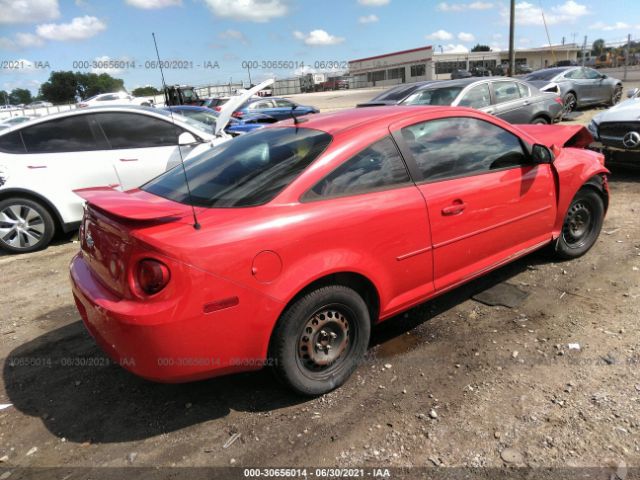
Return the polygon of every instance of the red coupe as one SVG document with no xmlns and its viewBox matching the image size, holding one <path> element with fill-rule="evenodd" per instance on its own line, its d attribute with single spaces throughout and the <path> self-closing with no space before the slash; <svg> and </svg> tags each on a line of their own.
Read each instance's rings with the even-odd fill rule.
<svg viewBox="0 0 640 480">
<path fill-rule="evenodd" d="M 609 199 L 606 169 L 601 155 L 583 148 L 593 139 L 582 126 L 511 125 L 479 111 L 464 108 L 399 106 L 356 109 L 306 117 L 245 134 L 169 171 L 137 189 L 124 192 L 106 188 L 78 191 L 88 201 L 80 232 L 81 250 L 71 262 L 71 277 L 75 300 L 86 327 L 111 358 L 139 376 L 162 382 L 180 382 L 271 366 L 283 382 L 298 392 L 312 396 L 333 390 L 348 379 L 367 349 L 371 326 L 541 247 L 550 244 L 561 259 L 583 255 L 597 240 Z"/>
</svg>

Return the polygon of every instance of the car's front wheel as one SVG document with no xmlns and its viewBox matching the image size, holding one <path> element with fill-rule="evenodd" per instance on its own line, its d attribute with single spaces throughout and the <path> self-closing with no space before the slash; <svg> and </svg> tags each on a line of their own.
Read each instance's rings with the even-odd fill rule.
<svg viewBox="0 0 640 480">
<path fill-rule="evenodd" d="M 564 96 L 563 101 L 563 113 L 569 113 L 573 111 L 577 106 L 577 98 L 575 94 L 571 92 L 569 92 Z"/>
<path fill-rule="evenodd" d="M 287 386 L 299 393 L 312 396 L 324 394 L 342 385 L 351 375 L 366 352 L 370 334 L 370 316 L 367 306 L 361 296 L 351 288 L 339 285 L 332 285 L 319 288 L 302 296 L 286 309 L 279 321 L 273 334 L 270 349 L 270 359 L 277 377 Z"/>
<path fill-rule="evenodd" d="M 16 197 L 0 201 L 0 247 L 12 253 L 25 253 L 35 251 L 46 247 L 50 242 L 55 232 L 55 224 L 49 211 L 39 203 L 30 199 Z"/>
<path fill-rule="evenodd" d="M 603 199 L 597 192 L 589 188 L 582 188 L 575 196 L 566 213 L 561 233 L 555 244 L 555 249 L 557 256 L 563 259 L 569 259 L 576 258 L 586 253 L 595 243 L 600 233 L 603 223 L 605 211 Z"/>
<path fill-rule="evenodd" d="M 615 105 L 620 102 L 623 92 L 623 87 L 620 85 L 616 85 L 612 94 L 612 97 L 610 103 L 611 106 Z"/>
</svg>

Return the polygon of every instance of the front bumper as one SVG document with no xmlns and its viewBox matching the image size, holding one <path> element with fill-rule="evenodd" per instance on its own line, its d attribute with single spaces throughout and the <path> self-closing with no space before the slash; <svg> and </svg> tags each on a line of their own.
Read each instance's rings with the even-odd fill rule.
<svg viewBox="0 0 640 480">
<path fill-rule="evenodd" d="M 113 361 L 136 375 L 158 382 L 175 383 L 203 379 L 235 372 L 255 370 L 264 366 L 271 333 L 282 307 L 278 302 L 258 293 L 229 285 L 221 285 L 216 288 L 224 296 L 232 287 L 240 299 L 238 305 L 211 313 L 204 313 L 200 298 L 203 288 L 191 288 L 187 298 L 151 303 L 117 297 L 99 282 L 79 252 L 71 262 L 70 273 L 73 295 L 84 324 L 97 343 Z"/>
</svg>

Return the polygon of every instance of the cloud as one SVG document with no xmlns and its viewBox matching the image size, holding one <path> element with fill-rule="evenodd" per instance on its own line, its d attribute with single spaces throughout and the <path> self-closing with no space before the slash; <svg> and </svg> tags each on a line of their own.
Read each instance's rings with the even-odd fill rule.
<svg viewBox="0 0 640 480">
<path fill-rule="evenodd" d="M 90 16 L 77 17 L 72 19 L 71 23 L 61 24 L 44 24 L 40 25 L 36 28 L 37 34 L 41 37 L 49 40 L 64 41 L 72 41 L 83 40 L 94 36 L 106 29 L 106 24 L 96 17 Z"/>
<path fill-rule="evenodd" d="M 158 9 L 175 6 L 182 6 L 182 0 L 126 0 L 126 3 L 134 7 L 142 9 Z"/>
<path fill-rule="evenodd" d="M 459 32 L 461 33 L 458 33 L 457 37 L 460 41 L 467 42 L 473 42 L 475 39 L 474 35 L 470 33 L 463 32 Z"/>
<path fill-rule="evenodd" d="M 374 14 L 369 14 L 371 15 L 361 16 L 358 19 L 358 23 L 363 24 L 375 23 L 379 21 L 379 18 Z"/>
<path fill-rule="evenodd" d="M 632 26 L 626 23 L 622 22 L 616 22 L 613 24 L 607 24 L 601 21 L 599 21 L 589 26 L 589 29 L 605 31 L 610 31 L 628 29 L 633 28 Z"/>
<path fill-rule="evenodd" d="M 33 23 L 55 19 L 60 16 L 58 0 L 0 0 L 0 24 L 17 23 Z"/>
<path fill-rule="evenodd" d="M 370 6 L 382 6 L 390 4 L 390 0 L 358 0 L 359 5 Z"/>
<path fill-rule="evenodd" d="M 0 38 L 0 49 L 11 50 L 16 50 L 32 48 L 43 46 L 45 42 L 41 37 L 31 33 L 16 33 L 13 39 L 5 37 Z"/>
<path fill-rule="evenodd" d="M 338 37 L 330 34 L 324 30 L 320 29 L 317 29 L 312 31 L 305 35 L 303 32 L 298 31 L 294 31 L 293 35 L 296 39 L 304 41 L 305 44 L 311 46 L 320 46 L 335 45 L 341 43 L 345 40 L 344 37 Z"/>
<path fill-rule="evenodd" d="M 574 23 L 582 17 L 591 14 L 586 6 L 578 3 L 574 0 L 568 0 L 563 3 L 544 10 L 544 15 L 547 25 Z M 515 8 L 516 12 L 516 25 L 540 26 L 544 24 L 540 7 L 532 3 L 525 1 L 517 2 Z M 505 7 L 499 12 L 505 24 L 509 22 L 509 10 Z"/>
<path fill-rule="evenodd" d="M 453 38 L 452 34 L 446 31 L 441 29 L 426 36 L 427 39 L 438 40 L 449 40 Z"/>
<path fill-rule="evenodd" d="M 240 42 L 246 45 L 249 44 L 249 40 L 246 37 L 241 31 L 230 29 L 223 31 L 218 34 L 219 38 L 227 40 L 231 40 Z"/>
<path fill-rule="evenodd" d="M 203 0 L 208 7 L 216 16 L 243 21 L 250 21 L 258 23 L 268 22 L 274 18 L 281 17 L 287 14 L 289 10 L 288 6 L 284 0 Z"/>
<path fill-rule="evenodd" d="M 437 10 L 445 12 L 460 12 L 468 10 L 487 10 L 495 7 L 494 3 L 479 1 L 475 1 L 468 3 L 452 3 L 442 2 L 437 5 Z"/>
<path fill-rule="evenodd" d="M 447 44 L 442 46 L 444 54 L 445 53 L 465 53 L 469 52 L 469 49 L 463 45 L 459 44 Z"/>
</svg>

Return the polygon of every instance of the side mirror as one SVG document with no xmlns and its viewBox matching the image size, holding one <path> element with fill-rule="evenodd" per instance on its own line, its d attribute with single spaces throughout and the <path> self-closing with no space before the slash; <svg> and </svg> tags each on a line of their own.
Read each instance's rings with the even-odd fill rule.
<svg viewBox="0 0 640 480">
<path fill-rule="evenodd" d="M 607 75 L 606 74 L 602 74 L 601 73 L 600 78 L 603 79 L 607 78 Z"/>
<path fill-rule="evenodd" d="M 640 88 L 632 88 L 634 89 L 630 89 L 627 93 L 627 97 L 629 98 L 633 98 L 640 93 Z"/>
<path fill-rule="evenodd" d="M 190 146 L 199 143 L 193 135 L 189 132 L 184 132 L 179 135 L 178 140 L 178 145 L 181 146 Z"/>
<path fill-rule="evenodd" d="M 540 144 L 535 144 L 532 149 L 532 154 L 531 152 L 532 159 L 535 164 L 551 164 L 554 160 L 554 156 L 551 150 L 545 146 Z"/>
</svg>

